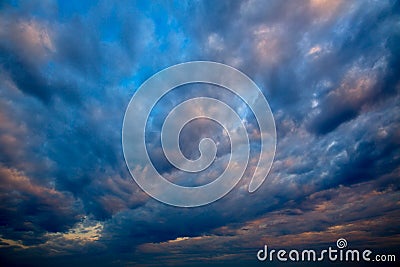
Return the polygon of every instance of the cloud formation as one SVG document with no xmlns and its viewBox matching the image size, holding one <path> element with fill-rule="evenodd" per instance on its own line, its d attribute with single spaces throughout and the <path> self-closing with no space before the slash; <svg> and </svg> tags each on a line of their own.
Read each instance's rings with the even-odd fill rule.
<svg viewBox="0 0 400 267">
<path fill-rule="evenodd" d="M 72 264 L 94 266 L 158 266 L 173 265 L 192 266 L 208 264 L 231 265 L 256 264 L 255 252 L 266 243 L 279 247 L 324 247 L 344 235 L 350 244 L 391 251 L 399 246 L 399 187 L 400 139 L 399 22 L 400 4 L 395 1 L 249 1 L 145 2 L 113 3 L 109 1 L 1 2 L 0 9 L 0 261 L 7 266 L 68 266 Z M 192 85 L 174 90 L 159 102 L 151 114 L 146 135 L 150 156 L 158 171 L 177 183 L 196 185 L 211 181 L 223 171 L 230 146 L 220 126 L 206 121 L 199 121 L 186 125 L 179 138 L 183 153 L 190 158 L 198 156 L 198 143 L 203 136 L 217 140 L 217 159 L 208 170 L 193 176 L 176 170 L 167 161 L 160 148 L 160 131 L 163 121 L 172 107 L 192 97 L 201 96 L 214 97 L 230 105 L 245 121 L 251 144 L 250 161 L 243 180 L 225 197 L 212 205 L 191 209 L 169 207 L 150 198 L 131 179 L 122 154 L 121 131 L 125 108 L 135 91 L 147 78 L 166 67 L 191 60 L 211 60 L 234 66 L 254 80 L 267 98 L 275 118 L 278 140 L 276 157 L 271 172 L 263 186 L 253 194 L 247 194 L 247 185 L 257 163 L 260 135 L 255 118 L 240 98 L 214 86 Z"/>
</svg>

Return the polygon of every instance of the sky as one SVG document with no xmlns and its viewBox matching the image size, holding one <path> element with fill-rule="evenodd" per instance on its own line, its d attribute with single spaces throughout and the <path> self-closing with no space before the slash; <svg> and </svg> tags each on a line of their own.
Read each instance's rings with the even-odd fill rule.
<svg viewBox="0 0 400 267">
<path fill-rule="evenodd" d="M 0 1 L 0 266 L 262 266 L 255 256 L 264 245 L 275 248 L 325 248 L 335 245 L 337 239 L 345 238 L 351 248 L 369 248 L 377 252 L 395 254 L 399 260 L 400 229 L 400 4 L 395 1 L 302 0 L 298 1 L 20 1 Z M 148 196 L 132 179 L 124 159 L 121 134 L 125 111 L 130 100 L 143 82 L 166 67 L 194 60 L 214 61 L 235 67 L 253 80 L 267 99 L 275 119 L 277 138 L 275 159 L 267 179 L 256 192 L 249 194 L 246 189 L 259 157 L 260 132 L 254 116 L 239 97 L 220 87 L 201 84 L 184 85 L 171 91 L 156 104 L 146 125 L 146 145 L 151 159 L 158 172 L 174 183 L 187 186 L 197 186 L 211 182 L 223 172 L 231 147 L 223 128 L 213 121 L 200 119 L 187 124 L 182 130 L 179 141 L 184 155 L 191 159 L 199 157 L 198 143 L 205 136 L 217 141 L 217 157 L 211 166 L 199 174 L 188 174 L 177 169 L 169 163 L 162 151 L 160 135 L 162 124 L 171 109 L 180 103 L 193 97 L 204 96 L 216 98 L 230 105 L 242 118 L 250 137 L 250 162 L 240 183 L 223 198 L 211 204 L 194 208 L 180 208 L 164 204 Z"/>
</svg>

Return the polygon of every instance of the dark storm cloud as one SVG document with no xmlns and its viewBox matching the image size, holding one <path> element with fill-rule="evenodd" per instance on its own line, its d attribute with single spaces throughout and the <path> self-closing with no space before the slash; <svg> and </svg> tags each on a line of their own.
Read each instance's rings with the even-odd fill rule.
<svg viewBox="0 0 400 267">
<path fill-rule="evenodd" d="M 0 57 L 2 60 L 1 62 L 4 68 L 7 69 L 11 77 L 18 87 L 23 91 L 28 94 L 34 95 L 43 101 L 48 102 L 51 96 L 51 88 L 48 87 L 45 80 L 40 75 L 36 69 L 32 66 L 30 66 L 21 60 L 21 59 L 5 50 L 1 52 Z"/>
<path fill-rule="evenodd" d="M 4 119 L 24 130 L 17 136 L 12 128 L 3 129 L 5 153 L 10 146 L 10 155 L 4 155 L 7 164 L 13 166 L 24 161 L 38 165 L 29 171 L 39 180 L 43 169 L 39 168 L 45 158 L 49 161 L 45 169 L 48 179 L 53 179 L 57 188 L 71 192 L 77 197 L 82 197 L 84 206 L 89 213 L 93 213 L 102 218 L 109 216 L 112 211 L 104 204 L 107 192 L 116 190 L 108 189 L 107 178 L 112 177 L 125 177 L 124 180 L 131 181 L 123 165 L 119 132 L 113 129 L 121 127 L 123 112 L 118 107 L 125 104 L 128 99 L 123 100 L 122 96 L 129 93 L 123 91 L 121 87 L 117 89 L 110 87 L 118 77 L 118 72 L 113 72 L 116 68 L 103 68 L 110 65 L 110 61 L 117 60 L 113 64 L 123 63 L 124 47 L 117 46 L 100 41 L 101 37 L 100 27 L 96 27 L 100 22 L 95 15 L 87 17 L 73 16 L 70 23 L 58 23 L 54 19 L 56 13 L 53 9 L 48 16 L 39 20 L 31 14 L 26 15 L 26 9 L 32 9 L 32 6 L 23 3 L 20 11 L 9 7 L 2 12 L 2 19 L 5 23 L 2 29 L 2 43 L 7 50 L 2 57 L 3 75 L 7 78 L 2 86 L 4 99 L 17 99 L 21 106 L 28 106 L 32 110 L 23 109 L 13 114 L 13 109 L 18 108 L 5 101 Z M 34 96 L 49 105 L 45 108 L 34 102 L 34 105 L 13 92 L 13 85 L 22 92 Z M 19 142 L 14 142 L 20 149 L 21 157 L 16 157 L 6 136 L 15 136 Z M 111 12 L 104 4 L 89 10 L 95 14 Z M 79 95 L 74 96 L 72 105 L 69 100 L 75 89 L 79 89 Z M 28 119 L 33 110 L 38 111 L 34 119 Z M 101 106 L 104 101 L 113 103 L 113 105 Z M 36 144 L 44 144 L 39 150 Z M 118 55 L 114 59 L 109 54 Z M 76 99 L 85 99 L 78 103 Z M 140 47 L 140 42 L 137 42 L 136 47 Z"/>
<path fill-rule="evenodd" d="M 394 14 L 398 8 L 398 3 L 393 3 L 388 5 L 384 8 L 380 7 L 374 12 L 370 10 L 360 9 L 355 13 L 350 22 L 354 27 L 351 28 L 351 34 L 341 42 L 335 54 L 337 57 L 335 64 L 345 66 L 350 64 L 349 72 L 354 71 L 354 62 L 359 70 L 364 77 L 347 77 L 335 84 L 340 88 L 336 89 L 337 93 L 329 94 L 321 100 L 321 111 L 312 120 L 309 126 L 310 130 L 318 134 L 325 134 L 335 129 L 341 124 L 354 118 L 360 113 L 361 109 L 371 105 L 377 101 L 383 98 L 392 96 L 398 92 L 399 80 L 398 75 L 394 75 L 395 70 L 398 69 L 398 45 L 393 45 L 399 38 L 400 31 L 393 31 L 386 26 L 393 22 L 392 14 Z M 351 90 L 359 90 L 360 96 L 353 96 Z M 375 76 L 376 80 L 364 82 L 365 80 Z M 368 20 L 363 19 L 368 14 Z M 358 50 L 358 54 L 353 52 Z"/>
<path fill-rule="evenodd" d="M 253 262 L 255 252 L 266 243 L 271 248 L 308 248 L 323 249 L 333 244 L 340 237 L 345 237 L 353 248 L 358 247 L 363 248 L 367 241 L 370 248 L 377 249 L 384 243 L 389 247 L 394 248 L 398 239 L 389 234 L 398 231 L 398 226 L 394 222 L 398 219 L 399 215 L 396 205 L 391 199 L 398 197 L 398 192 L 392 189 L 399 171 L 397 170 L 392 173 L 381 177 L 371 182 L 358 184 L 350 187 L 342 187 L 321 191 L 310 195 L 301 202 L 289 202 L 279 210 L 243 223 L 233 223 L 215 229 L 207 234 L 195 236 L 182 236 L 163 242 L 150 242 L 139 246 L 138 253 L 146 254 L 150 257 L 141 257 L 138 262 L 143 261 L 147 263 L 154 262 L 152 257 L 159 257 L 160 261 L 181 263 L 187 260 L 204 257 L 203 261 L 215 264 L 228 260 L 221 255 L 227 255 L 242 262 Z"/>
<path fill-rule="evenodd" d="M 128 89 L 147 78 L 152 72 L 151 68 L 157 58 L 156 48 L 161 59 L 162 53 L 157 42 L 163 35 L 163 30 L 154 33 L 154 21 L 140 13 L 135 3 L 129 8 L 121 6 L 110 7 L 108 2 L 90 6 L 81 14 L 65 12 L 51 4 L 34 6 L 21 2 L 17 8 L 7 4 L 1 13 L 2 26 L 0 30 L 2 54 L 1 59 L 2 80 L 1 87 L 1 159 L 5 167 L 16 168 L 28 174 L 31 180 L 40 184 L 45 188 L 52 186 L 74 198 L 80 204 L 75 207 L 74 201 L 64 201 L 66 213 L 53 206 L 47 207 L 49 212 L 37 211 L 47 203 L 30 196 L 24 197 L 17 194 L 16 212 L 8 213 L 5 205 L 3 222 L 21 230 L 21 234 L 30 229 L 21 228 L 17 222 L 28 216 L 38 217 L 31 226 L 51 232 L 63 231 L 76 221 L 75 215 L 93 214 L 95 218 L 103 220 L 124 209 L 136 207 L 149 198 L 132 182 L 123 161 L 119 129 L 122 125 L 123 111 L 133 91 Z M 138 63 L 142 66 L 150 66 L 147 72 L 138 72 Z M 178 45 L 182 41 L 179 35 L 171 45 Z M 41 230 L 35 231 L 39 240 Z M 122 34 L 112 35 L 116 29 Z M 179 31 L 172 31 L 170 38 Z M 4 192 L 4 199 L 10 196 Z M 73 216 L 70 220 L 61 218 Z M 144 9 L 153 7 L 144 5 Z M 5 238 L 10 234 L 3 233 Z"/>
<path fill-rule="evenodd" d="M 47 72 L 46 66 L 54 55 L 55 52 L 52 37 L 51 27 L 45 22 L 32 18 L 23 18 L 22 15 L 13 14 L 15 17 L 3 10 L 1 19 L 2 27 L 0 34 L 1 38 L 0 45 L 0 63 L 4 72 L 15 84 L 22 92 L 35 97 L 47 104 L 54 95 L 60 95 L 67 100 L 75 102 L 78 98 L 75 85 L 65 80 L 61 80 L 53 79 L 52 74 Z"/>
<path fill-rule="evenodd" d="M 369 232 L 383 244 L 396 245 L 399 190 L 397 183 L 399 160 L 399 41 L 398 20 L 399 4 L 392 1 L 295 1 L 283 3 L 279 1 L 214 1 L 169 3 L 131 2 L 125 5 L 103 1 L 89 4 L 53 3 L 3 5 L 0 14 L 0 189 L 1 207 L 0 252 L 9 264 L 35 259 L 37 265 L 74 261 L 78 265 L 84 263 L 80 256 L 87 255 L 86 263 L 100 265 L 153 264 L 192 264 L 196 261 L 237 264 L 248 260 L 265 241 L 278 243 L 282 246 L 330 244 L 346 233 L 358 244 L 368 239 Z M 278 135 L 276 160 L 264 185 L 255 194 L 248 194 L 246 184 L 256 164 L 253 158 L 244 178 L 232 192 L 216 203 L 196 209 L 177 209 L 157 202 L 146 195 L 130 178 L 122 154 L 120 133 L 125 109 L 130 97 L 143 81 L 165 67 L 188 60 L 214 60 L 234 66 L 256 81 L 267 97 L 275 117 Z M 157 168 L 173 181 L 191 183 L 208 181 L 224 169 L 223 156 L 230 150 L 226 140 L 221 140 L 216 165 L 210 168 L 210 174 L 201 174 L 194 179 L 168 166 L 159 148 L 159 127 L 171 107 L 192 96 L 207 95 L 221 99 L 239 110 L 243 103 L 222 91 L 206 88 L 172 94 L 161 102 L 152 115 L 148 144 Z M 199 122 L 184 130 L 181 140 L 184 153 L 196 158 L 199 137 L 221 138 L 221 127 Z M 243 112 L 253 143 L 256 152 L 258 131 L 254 117 Z M 49 261 L 37 256 L 54 253 Z"/>
<path fill-rule="evenodd" d="M 398 159 L 393 159 L 398 152 L 398 143 L 396 139 L 398 135 L 398 126 L 392 127 L 398 121 L 397 108 L 391 105 L 395 105 L 396 99 L 386 108 L 393 111 L 377 129 L 367 124 L 370 119 L 375 121 L 388 111 L 383 110 L 376 113 L 362 116 L 352 124 L 348 124 L 330 140 L 317 140 L 304 129 L 299 129 L 295 132 L 290 134 L 283 140 L 271 173 L 266 182 L 266 186 L 261 188 L 258 194 L 248 197 L 246 189 L 241 187 L 245 183 L 240 183 L 238 188 L 226 197 L 210 206 L 193 210 L 178 210 L 159 204 L 155 204 L 152 209 L 141 207 L 133 211 L 131 216 L 124 212 L 114 217 L 123 219 L 104 228 L 105 236 L 117 233 L 129 233 L 132 240 L 141 240 L 146 234 L 153 243 L 165 240 L 173 240 L 181 236 L 195 237 L 210 232 L 214 229 L 226 225 L 236 225 L 266 215 L 265 224 L 270 221 L 268 214 L 285 214 L 285 209 L 299 209 L 301 214 L 305 211 L 313 209 L 302 205 L 319 205 L 323 200 L 309 196 L 319 191 L 336 192 L 331 194 L 326 193 L 326 200 L 337 197 L 337 201 L 349 201 L 348 208 L 355 209 L 357 213 L 348 211 L 344 212 L 349 223 L 364 218 L 369 218 L 381 213 L 378 206 L 371 205 L 369 209 L 360 209 L 352 205 L 353 201 L 347 196 L 334 196 L 342 185 L 352 185 L 364 180 L 372 180 L 365 190 L 369 192 L 375 190 L 386 192 L 386 189 L 394 193 L 389 196 L 385 193 L 380 194 L 371 192 L 372 200 L 366 195 L 364 202 L 375 203 L 379 200 L 384 203 L 393 198 L 397 198 L 398 190 L 395 184 L 397 170 L 388 176 L 384 176 L 387 171 L 395 169 L 399 164 Z M 276 225 L 277 235 L 284 235 L 310 231 L 319 231 L 321 236 L 326 229 L 337 223 L 343 223 L 342 219 L 337 220 L 335 215 L 329 216 L 321 210 L 316 210 L 310 218 L 314 223 L 306 222 L 293 217 L 293 222 L 285 226 L 281 224 Z M 272 229 L 262 229 L 263 233 L 273 234 Z M 131 241 L 126 249 L 130 250 L 130 246 L 136 246 L 136 242 Z M 352 192 L 360 191 L 360 198 L 364 193 L 357 189 L 351 189 Z M 212 218 L 212 224 L 208 224 L 203 221 Z M 144 224 L 148 226 L 144 229 L 137 226 Z M 209 242 L 214 242 L 219 237 L 213 237 Z M 339 212 L 332 206 L 332 213 Z M 145 229 L 151 229 L 148 233 L 144 234 Z M 231 211 L 225 207 L 235 207 Z M 335 233 L 328 236 L 334 238 Z M 337 208 L 343 204 L 337 203 Z M 316 236 L 309 236 L 310 240 Z M 388 205 L 395 204 L 389 201 Z M 370 147 L 363 144 L 369 143 Z M 353 187 L 358 189 L 358 184 Z M 164 229 L 160 234 L 159 229 Z M 137 222 L 138 218 L 143 221 Z"/>
<path fill-rule="evenodd" d="M 79 208 L 79 203 L 74 203 L 75 201 L 69 193 L 57 191 L 34 183 L 31 179 L 15 169 L 10 169 L 0 166 L 0 176 L 1 184 L 0 188 L 1 196 L 1 227 L 3 230 L 3 236 L 14 239 L 24 239 L 25 244 L 40 242 L 36 239 L 42 234 L 48 231 L 53 232 L 66 230 L 79 220 L 79 214 L 77 210 Z M 35 234 L 38 236 L 28 236 L 27 231 Z M 10 231 L 10 225 L 15 232 Z M 77 209 L 70 208 L 76 206 Z"/>
<path fill-rule="evenodd" d="M 298 120 L 303 120 L 311 110 L 305 101 L 311 99 L 314 93 L 319 98 L 321 111 L 310 120 L 309 130 L 319 134 L 329 132 L 342 123 L 355 117 L 363 106 L 383 97 L 387 97 L 396 93 L 398 81 L 393 75 L 398 58 L 394 44 L 399 32 L 388 26 L 395 21 L 393 15 L 399 7 L 393 2 L 370 3 L 364 6 L 357 2 L 343 2 L 339 1 L 327 2 L 317 1 L 303 2 L 299 1 L 282 5 L 272 2 L 257 5 L 253 0 L 236 5 L 218 4 L 214 10 L 224 10 L 224 16 L 209 15 L 206 20 L 199 16 L 196 25 L 201 25 L 200 32 L 197 36 L 203 50 L 212 57 L 241 68 L 258 82 L 269 98 L 273 109 L 283 109 Z M 355 66 L 370 70 L 366 75 L 380 75 L 370 95 L 355 103 L 350 103 L 339 96 L 326 95 L 327 91 L 341 86 L 346 78 L 346 73 Z M 319 84 L 328 84 L 321 88 Z M 203 3 L 206 7 L 208 2 Z"/>
</svg>

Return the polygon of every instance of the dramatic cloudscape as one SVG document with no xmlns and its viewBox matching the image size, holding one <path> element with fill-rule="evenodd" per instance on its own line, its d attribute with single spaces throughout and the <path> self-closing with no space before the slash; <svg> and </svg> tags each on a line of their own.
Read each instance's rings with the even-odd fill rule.
<svg viewBox="0 0 400 267">
<path fill-rule="evenodd" d="M 257 1 L 16 1 L 0 1 L 0 266 L 261 266 L 272 263 L 258 262 L 256 254 L 265 244 L 274 248 L 324 248 L 335 246 L 337 238 L 345 238 L 351 248 L 368 248 L 380 253 L 395 254 L 399 260 L 400 230 L 400 6 L 398 1 L 347 1 L 343 0 Z M 125 110 L 131 98 L 142 83 L 156 73 L 171 65 L 194 60 L 214 61 L 232 66 L 246 74 L 259 86 L 269 103 L 276 122 L 277 144 L 275 159 L 267 179 L 255 193 L 248 193 L 247 187 L 259 157 L 260 132 L 254 116 L 241 99 L 225 89 L 213 85 L 195 84 L 178 87 L 163 97 L 154 107 L 146 125 L 146 144 L 151 159 L 159 173 L 176 184 L 194 186 L 211 182 L 223 172 L 231 147 L 223 128 L 213 121 L 201 119 L 190 122 L 183 128 L 180 138 L 182 153 L 192 160 L 199 156 L 198 141 L 207 136 L 217 143 L 217 157 L 210 167 L 198 174 L 182 172 L 169 163 L 162 151 L 160 133 L 163 121 L 174 106 L 192 97 L 205 96 L 216 98 L 230 105 L 242 117 L 250 138 L 250 163 L 243 178 L 229 194 L 212 204 L 195 208 L 178 208 L 158 202 L 141 190 L 130 175 L 123 156 L 121 133 Z"/>
</svg>

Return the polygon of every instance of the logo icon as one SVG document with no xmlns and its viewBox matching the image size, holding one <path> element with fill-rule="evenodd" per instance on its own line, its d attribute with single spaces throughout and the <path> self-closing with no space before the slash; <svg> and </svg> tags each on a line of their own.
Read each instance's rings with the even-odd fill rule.
<svg viewBox="0 0 400 267">
<path fill-rule="evenodd" d="M 343 249 L 343 248 L 347 247 L 347 240 L 343 238 L 339 238 L 336 243 L 336 244 L 339 249 Z"/>
<path fill-rule="evenodd" d="M 241 98 L 247 105 L 256 119 L 259 127 L 260 151 L 258 161 L 248 187 L 248 192 L 254 192 L 261 186 L 269 172 L 274 158 L 276 146 L 276 132 L 274 119 L 268 103 L 263 94 L 253 81 L 239 70 L 224 64 L 206 61 L 193 61 L 172 66 L 157 73 L 144 82 L 135 93 L 129 103 L 125 113 L 122 130 L 122 143 L 125 160 L 130 173 L 135 181 L 147 194 L 161 202 L 178 207 L 194 207 L 208 204 L 221 198 L 231 191 L 243 176 L 249 163 L 250 147 L 248 134 L 243 121 L 237 113 L 227 104 L 214 98 L 206 97 L 196 97 L 185 101 L 174 107 L 170 112 L 163 123 L 161 134 L 162 150 L 169 162 L 179 170 L 187 172 L 200 172 L 211 166 L 217 156 L 217 147 L 214 141 L 209 138 L 202 139 L 199 144 L 200 157 L 195 160 L 187 159 L 181 151 L 179 145 L 179 136 L 183 127 L 191 121 L 200 118 L 212 120 L 223 126 L 228 135 L 231 147 L 228 164 L 222 174 L 216 179 L 205 185 L 190 187 L 175 184 L 165 178 L 156 170 L 147 152 L 145 136 L 146 124 L 155 105 L 165 94 L 179 86 L 194 83 L 202 83 L 215 85 L 226 88 Z M 203 112 L 195 115 L 188 111 L 195 106 Z"/>
</svg>

